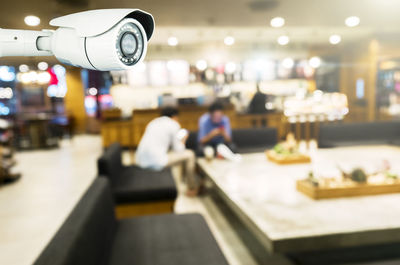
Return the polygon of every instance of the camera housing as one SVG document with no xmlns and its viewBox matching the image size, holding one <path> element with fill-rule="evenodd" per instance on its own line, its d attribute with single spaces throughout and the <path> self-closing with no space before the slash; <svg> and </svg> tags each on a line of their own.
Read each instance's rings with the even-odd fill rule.
<svg viewBox="0 0 400 265">
<path fill-rule="evenodd" d="M 76 13 L 56 18 L 50 21 L 50 25 L 58 27 L 57 30 L 32 31 L 12 30 L 4 30 L 0 29 L 0 56 L 29 56 L 54 55 L 57 59 L 63 63 L 84 68 L 103 71 L 129 69 L 144 59 L 146 55 L 148 42 L 153 33 L 154 27 L 154 20 L 151 14 L 138 9 L 102 9 Z"/>
<path fill-rule="evenodd" d="M 109 70 L 128 69 L 137 63 L 143 60 L 147 51 L 147 43 L 153 33 L 154 27 L 154 21 L 152 16 L 144 11 L 132 9 L 105 9 L 101 10 L 95 10 L 77 13 L 57 18 L 50 21 L 50 25 L 60 27 L 53 34 L 51 42 L 51 49 L 56 57 L 62 62 L 80 67 L 99 70 Z"/>
</svg>

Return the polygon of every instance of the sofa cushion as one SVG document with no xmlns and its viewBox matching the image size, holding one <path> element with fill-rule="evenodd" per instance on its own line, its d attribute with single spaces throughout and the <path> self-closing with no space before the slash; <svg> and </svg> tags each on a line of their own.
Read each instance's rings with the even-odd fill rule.
<svg viewBox="0 0 400 265">
<path fill-rule="evenodd" d="M 152 216 L 130 219 L 126 219 L 119 222 L 118 228 L 116 233 L 109 264 L 118 265 L 125 265 L 129 264 L 142 265 L 175 265 L 179 264 L 190 265 L 226 265 L 228 264 L 223 255 L 203 218 L 197 214 L 190 214 L 188 215 L 170 215 Z"/>
<path fill-rule="evenodd" d="M 123 167 L 122 162 L 122 149 L 119 143 L 114 143 L 108 147 L 103 154 L 98 160 L 98 173 L 99 175 L 103 175 L 112 178 L 114 178 L 120 175 L 122 171 Z"/>
<path fill-rule="evenodd" d="M 107 178 L 97 178 L 87 191 L 56 234 L 33 265 L 96 265 L 107 264 L 104 262 L 108 259 L 113 238 L 117 225 L 114 214 L 114 207 Z"/>
<path fill-rule="evenodd" d="M 154 171 L 133 166 L 129 167 L 124 167 L 122 174 L 112 182 L 112 188 L 114 196 L 117 203 L 126 203 L 141 202 L 167 200 L 175 200 L 177 196 L 177 192 L 171 169 L 167 168 L 161 171 Z"/>
<path fill-rule="evenodd" d="M 334 124 L 320 125 L 319 136 L 318 143 L 320 147 L 330 147 L 352 145 L 359 145 L 390 144 L 399 142 L 400 138 L 400 122 L 371 122 L 369 123 Z"/>
</svg>

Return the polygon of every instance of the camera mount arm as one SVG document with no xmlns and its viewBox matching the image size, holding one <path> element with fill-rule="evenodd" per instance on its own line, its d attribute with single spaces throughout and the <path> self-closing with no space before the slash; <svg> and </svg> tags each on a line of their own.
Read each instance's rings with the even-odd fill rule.
<svg viewBox="0 0 400 265">
<path fill-rule="evenodd" d="M 53 54 L 51 51 L 50 42 L 52 31 L 42 31 L 24 30 L 20 30 L 0 29 L 0 57 L 9 56 L 52 56 Z"/>
</svg>

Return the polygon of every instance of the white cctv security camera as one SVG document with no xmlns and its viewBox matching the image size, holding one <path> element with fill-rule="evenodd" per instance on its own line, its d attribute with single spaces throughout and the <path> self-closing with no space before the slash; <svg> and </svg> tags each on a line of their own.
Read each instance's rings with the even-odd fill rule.
<svg viewBox="0 0 400 265">
<path fill-rule="evenodd" d="M 41 31 L 0 29 L 0 57 L 7 56 L 47 56 L 54 55 L 57 59 L 63 63 L 79 67 L 96 70 L 104 71 L 129 69 L 136 64 L 144 59 L 147 49 L 147 43 L 153 33 L 154 27 L 154 20 L 151 14 L 145 12 L 137 9 L 103 9 L 77 13 L 57 18 L 50 21 L 50 25 L 60 27 L 56 30 L 45 30 Z"/>
</svg>

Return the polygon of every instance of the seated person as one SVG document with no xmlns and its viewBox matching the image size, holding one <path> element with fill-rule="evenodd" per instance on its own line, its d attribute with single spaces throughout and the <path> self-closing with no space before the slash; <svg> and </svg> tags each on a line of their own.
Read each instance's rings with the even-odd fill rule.
<svg viewBox="0 0 400 265">
<path fill-rule="evenodd" d="M 181 127 L 178 121 L 178 111 L 176 108 L 168 107 L 162 110 L 161 116 L 151 121 L 147 126 L 144 134 L 139 143 L 136 153 L 136 163 L 139 167 L 156 170 L 160 170 L 168 166 L 172 166 L 178 164 L 183 164 L 184 168 L 184 177 L 186 178 L 188 187 L 187 194 L 189 196 L 194 196 L 197 194 L 198 184 L 197 177 L 195 173 L 195 155 L 193 151 L 184 148 L 188 136 L 187 132 L 182 134 Z"/>
<path fill-rule="evenodd" d="M 232 141 L 232 134 L 231 130 L 230 121 L 228 117 L 224 115 L 223 110 L 223 105 L 217 102 L 212 104 L 209 108 L 209 112 L 201 116 L 199 120 L 198 146 L 198 155 L 204 155 L 204 149 L 206 146 L 210 146 L 216 149 L 219 144 L 224 144 L 230 148 L 233 152 L 235 150 L 234 145 Z"/>
<path fill-rule="evenodd" d="M 251 100 L 250 104 L 249 105 L 249 113 L 256 114 L 261 114 L 266 113 L 268 112 L 266 108 L 267 99 L 268 99 L 267 95 L 261 92 L 261 90 L 259 85 L 257 82 L 256 88 L 256 92 Z"/>
</svg>

